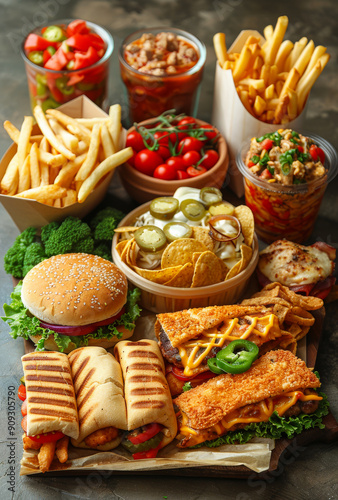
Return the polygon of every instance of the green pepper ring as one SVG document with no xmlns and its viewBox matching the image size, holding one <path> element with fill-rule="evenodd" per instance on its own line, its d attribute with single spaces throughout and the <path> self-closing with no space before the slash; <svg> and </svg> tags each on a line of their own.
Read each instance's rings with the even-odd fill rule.
<svg viewBox="0 0 338 500">
<path fill-rule="evenodd" d="M 215 373 L 219 374 L 219 370 L 226 373 L 235 374 L 242 373 L 248 370 L 259 355 L 259 349 L 257 345 L 250 341 L 242 339 L 232 341 L 226 348 L 221 350 L 216 354 L 216 358 L 208 359 L 208 368 Z M 218 371 L 214 371 L 216 367 Z"/>
</svg>

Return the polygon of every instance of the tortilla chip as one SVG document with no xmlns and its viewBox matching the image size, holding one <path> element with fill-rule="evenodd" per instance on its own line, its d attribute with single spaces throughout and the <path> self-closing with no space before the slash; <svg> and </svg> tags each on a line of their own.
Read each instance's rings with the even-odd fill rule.
<svg viewBox="0 0 338 500">
<path fill-rule="evenodd" d="M 129 250 L 133 241 L 134 241 L 134 238 L 131 239 L 127 240 L 126 239 L 127 243 L 123 248 L 120 257 L 122 261 L 123 262 L 127 264 L 127 254 L 129 259 Z"/>
<path fill-rule="evenodd" d="M 204 251 L 199 257 L 196 263 L 191 288 L 206 286 L 218 283 L 223 281 L 223 268 L 218 260 L 220 260 L 213 252 L 209 251 Z"/>
<path fill-rule="evenodd" d="M 212 251 L 213 251 L 214 247 L 215 240 L 211 237 L 209 233 L 209 229 L 206 227 L 194 226 L 193 229 L 193 238 L 200 242 L 206 246 L 207 250 Z"/>
<path fill-rule="evenodd" d="M 168 286 L 184 288 L 188 288 L 191 286 L 193 274 L 194 272 L 194 267 L 192 263 L 188 263 L 181 267 L 181 268 L 177 274 L 170 280 L 164 283 L 164 284 Z"/>
<path fill-rule="evenodd" d="M 254 219 L 253 214 L 250 208 L 245 205 L 241 205 L 236 207 L 234 211 L 234 216 L 240 221 L 242 229 L 242 233 L 244 238 L 245 244 L 251 247 L 253 242 L 254 232 Z"/>
<path fill-rule="evenodd" d="M 289 310 L 289 308 L 280 304 L 275 304 L 273 307 L 273 312 L 277 317 L 279 321 L 280 326 L 281 325 L 284 323 L 285 319 L 286 316 Z"/>
<path fill-rule="evenodd" d="M 136 232 L 135 231 L 140 228 L 139 227 L 131 226 L 125 226 L 123 227 L 118 227 L 115 229 L 114 230 L 115 233 L 132 232 Z"/>
<path fill-rule="evenodd" d="M 241 266 L 241 260 L 237 262 L 228 272 L 225 279 L 227 280 L 232 278 L 239 274 Z"/>
<path fill-rule="evenodd" d="M 189 262 L 192 263 L 192 259 L 193 253 L 197 252 L 201 252 L 208 251 L 204 244 L 194 239 L 190 238 L 180 238 L 170 243 L 164 250 L 162 256 L 161 265 L 162 269 L 176 266 L 185 264 Z"/>
<path fill-rule="evenodd" d="M 118 242 L 115 248 L 121 258 L 121 256 L 123 250 L 127 244 L 128 242 L 128 240 L 122 240 Z"/>
<path fill-rule="evenodd" d="M 251 247 L 244 244 L 242 244 L 240 248 L 241 250 L 241 265 L 240 270 L 239 272 L 243 271 L 249 264 L 252 257 L 252 249 Z"/>
<path fill-rule="evenodd" d="M 192 262 L 193 266 L 195 266 L 197 261 L 199 257 L 203 252 L 194 252 L 192 256 Z"/>
<path fill-rule="evenodd" d="M 164 269 L 160 269 L 154 270 L 146 269 L 135 266 L 133 266 L 134 271 L 141 276 L 155 283 L 160 284 L 164 284 L 174 278 L 179 271 L 181 270 L 182 266 L 169 267 Z"/>
<path fill-rule="evenodd" d="M 129 249 L 127 249 L 126 258 L 126 262 L 129 267 L 133 268 L 136 264 L 137 251 L 136 250 L 137 244 L 135 238 L 133 238 L 130 240 L 131 242 L 129 246 Z"/>
</svg>

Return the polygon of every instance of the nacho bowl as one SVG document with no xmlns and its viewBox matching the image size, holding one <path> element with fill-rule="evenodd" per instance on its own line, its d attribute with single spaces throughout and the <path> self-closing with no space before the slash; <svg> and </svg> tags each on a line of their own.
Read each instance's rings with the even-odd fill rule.
<svg viewBox="0 0 338 500">
<path fill-rule="evenodd" d="M 116 247 L 119 238 L 119 234 L 115 233 L 112 243 L 112 255 L 114 263 L 124 272 L 131 284 L 137 287 L 141 290 L 140 306 L 155 313 L 172 312 L 195 307 L 203 307 L 215 305 L 222 305 L 235 303 L 243 295 L 258 262 L 259 251 L 257 238 L 254 234 L 253 245 L 253 252 L 251 260 L 246 268 L 236 276 L 227 280 L 212 285 L 194 288 L 181 288 L 158 284 L 151 281 L 141 276 L 129 267 L 126 263 L 122 261 Z M 138 207 L 127 215 L 121 222 L 119 226 L 132 226 L 136 218 L 148 210 L 150 201 Z"/>
</svg>

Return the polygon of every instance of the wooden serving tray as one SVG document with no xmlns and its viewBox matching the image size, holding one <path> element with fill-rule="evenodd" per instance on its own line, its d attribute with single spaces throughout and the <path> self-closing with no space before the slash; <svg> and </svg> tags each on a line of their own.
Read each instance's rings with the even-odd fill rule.
<svg viewBox="0 0 338 500">
<path fill-rule="evenodd" d="M 330 442 L 338 439 L 338 425 L 331 412 L 322 420 L 326 427 L 322 429 L 317 428 L 304 431 L 299 435 L 292 439 L 284 439 L 276 440 L 274 450 L 272 451 L 269 469 L 259 474 L 244 466 L 206 466 L 176 469 L 170 469 L 152 470 L 139 472 L 135 471 L 108 471 L 113 475 L 153 475 L 191 476 L 210 477 L 237 478 L 249 478 L 261 477 L 277 469 L 282 455 L 287 454 L 289 447 L 289 452 L 295 456 L 302 451 L 302 447 L 308 444 L 316 442 Z M 306 337 L 306 344 L 307 364 L 310 368 L 314 368 L 324 323 L 325 315 L 324 307 L 317 311 L 311 311 L 316 320 Z M 94 472 L 91 470 L 77 471 L 58 470 L 60 471 L 49 471 L 48 476 L 58 476 L 87 475 Z M 24 340 L 25 353 L 34 351 L 34 344 L 30 341 Z"/>
</svg>

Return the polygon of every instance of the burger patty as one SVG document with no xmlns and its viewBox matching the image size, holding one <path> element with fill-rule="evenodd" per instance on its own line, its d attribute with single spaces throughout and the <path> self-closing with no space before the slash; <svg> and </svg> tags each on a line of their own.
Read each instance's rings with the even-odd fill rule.
<svg viewBox="0 0 338 500">
<path fill-rule="evenodd" d="M 180 368 L 184 367 L 179 353 L 179 349 L 172 346 L 171 342 L 168 336 L 161 326 L 159 336 L 159 346 L 163 356 L 168 362 Z M 208 355 L 203 359 L 201 365 L 206 365 L 208 359 L 215 357 L 217 353 L 221 349 L 217 347 L 213 347 L 210 351 Z M 202 348 L 198 350 L 196 355 L 197 357 L 206 349 Z"/>
</svg>

